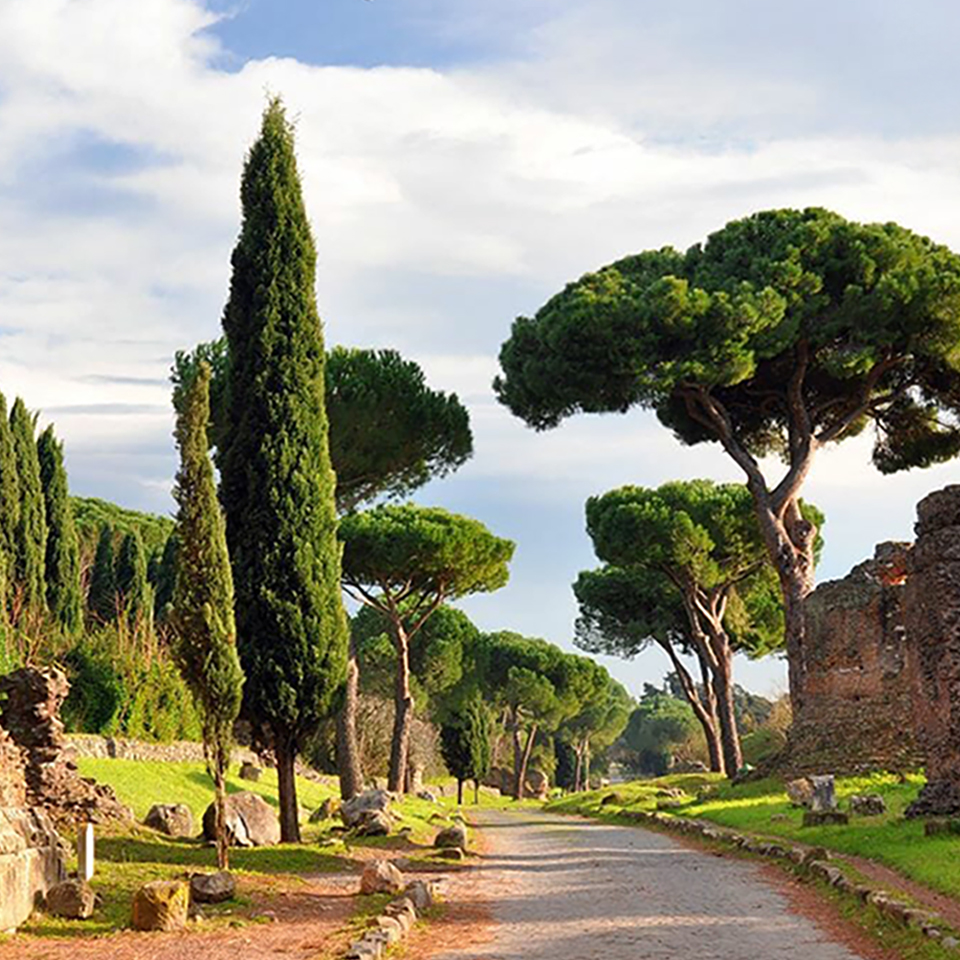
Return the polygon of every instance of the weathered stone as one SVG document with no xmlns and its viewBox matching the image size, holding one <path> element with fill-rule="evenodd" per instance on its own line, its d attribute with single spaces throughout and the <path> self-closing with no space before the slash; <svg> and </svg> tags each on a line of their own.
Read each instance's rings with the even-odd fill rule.
<svg viewBox="0 0 960 960">
<path fill-rule="evenodd" d="M 130 821 L 133 813 L 118 800 L 112 788 L 79 776 L 75 764 L 68 755 L 59 710 L 69 691 L 69 683 L 64 673 L 56 668 L 38 669 L 28 666 L 0 678 L 0 723 L 23 755 L 26 799 L 30 807 L 43 808 L 57 826 L 71 829 L 77 822 Z"/>
<path fill-rule="evenodd" d="M 404 890 L 404 879 L 402 873 L 389 860 L 369 861 L 364 867 L 361 877 L 360 890 L 361 894 L 388 893 L 398 893 Z"/>
<path fill-rule="evenodd" d="M 924 825 L 924 832 L 926 836 L 939 836 L 953 834 L 960 834 L 960 819 L 933 818 L 926 821 Z"/>
<path fill-rule="evenodd" d="M 213 874 L 194 874 L 190 880 L 190 891 L 192 899 L 199 903 L 219 903 L 233 898 L 236 891 L 236 879 L 232 874 L 226 871 L 220 871 Z"/>
<path fill-rule="evenodd" d="M 340 809 L 340 816 L 346 826 L 351 828 L 359 826 L 365 814 L 372 812 L 390 813 L 391 794 L 385 790 L 374 789 L 366 791 L 342 803 Z"/>
<path fill-rule="evenodd" d="M 852 795 L 850 798 L 850 813 L 859 816 L 878 816 L 886 813 L 887 808 L 883 796 L 874 794 L 872 795 Z"/>
<path fill-rule="evenodd" d="M 259 782 L 262 774 L 262 769 L 256 765 L 248 761 L 244 761 L 241 765 L 239 773 L 239 778 L 252 782 Z"/>
<path fill-rule="evenodd" d="M 823 775 L 809 777 L 812 790 L 810 809 L 814 812 L 819 813 L 837 810 L 837 804 L 835 794 L 835 780 L 833 775 Z"/>
<path fill-rule="evenodd" d="M 785 785 L 785 791 L 792 804 L 797 807 L 808 807 L 812 804 L 813 788 L 808 778 L 804 777 L 788 781 Z"/>
<path fill-rule="evenodd" d="M 407 885 L 405 893 L 412 901 L 414 906 L 418 912 L 425 910 L 432 906 L 434 898 L 432 885 L 429 881 L 419 880 L 414 880 Z"/>
<path fill-rule="evenodd" d="M 380 915 L 375 921 L 377 927 L 386 934 L 388 942 L 392 944 L 398 942 L 403 938 L 404 930 L 402 926 L 398 920 L 390 916 Z"/>
<path fill-rule="evenodd" d="M 386 812 L 377 810 L 369 810 L 362 813 L 354 829 L 359 836 L 388 836 L 393 828 L 393 820 Z"/>
<path fill-rule="evenodd" d="M 88 883 L 80 880 L 68 880 L 54 886 L 46 893 L 45 906 L 47 912 L 54 916 L 71 919 L 86 919 L 92 916 L 95 908 L 95 893 Z"/>
<path fill-rule="evenodd" d="M 915 769 L 922 759 L 919 742 L 906 718 L 912 714 L 914 675 L 908 652 L 913 640 L 906 627 L 905 598 L 910 546 L 904 543 L 882 543 L 876 549 L 875 556 L 854 568 L 845 579 L 821 583 L 805 601 L 806 633 L 799 661 L 791 664 L 791 677 L 798 680 L 790 694 L 796 711 L 788 742 L 777 761 L 779 770 L 797 775 L 828 769 L 837 774 L 854 774 L 873 769 Z"/>
<path fill-rule="evenodd" d="M 132 922 L 135 929 L 145 931 L 169 931 L 182 929 L 187 924 L 190 901 L 190 888 L 187 883 L 180 881 L 153 881 L 140 888 L 134 896 Z"/>
<path fill-rule="evenodd" d="M 434 847 L 441 848 L 458 848 L 465 851 L 467 847 L 467 833 L 465 828 L 461 825 L 456 825 L 440 830 L 434 841 Z"/>
<path fill-rule="evenodd" d="M 450 860 L 463 860 L 465 857 L 465 851 L 458 847 L 444 847 L 436 850 L 434 855 L 440 858 Z"/>
<path fill-rule="evenodd" d="M 232 845 L 242 847 L 274 845 L 280 843 L 280 829 L 279 820 L 275 811 L 260 795 L 250 792 L 241 792 L 228 795 L 226 799 L 226 828 L 229 840 Z M 216 804 L 210 804 L 203 816 L 203 838 L 212 842 L 215 838 Z"/>
<path fill-rule="evenodd" d="M 143 821 L 146 826 L 172 837 L 191 837 L 195 835 L 195 830 L 191 808 L 184 804 L 154 804 Z"/>
<path fill-rule="evenodd" d="M 836 810 L 826 810 L 822 811 L 806 811 L 803 816 L 803 827 L 830 825 L 845 825 L 849 823 L 849 818 L 847 813 Z"/>
<path fill-rule="evenodd" d="M 549 792 L 549 779 L 544 772 L 536 769 L 528 770 L 525 782 L 525 792 L 528 796 L 540 799 L 546 798 Z"/>
<path fill-rule="evenodd" d="M 0 931 L 13 930 L 30 916 L 37 899 L 65 878 L 65 860 L 59 838 L 48 816 L 42 809 L 0 808 Z"/>
<path fill-rule="evenodd" d="M 907 586 L 906 610 L 916 682 L 914 724 L 924 749 L 927 783 L 916 800 L 905 812 L 906 817 L 960 815 L 960 739 L 955 735 L 960 723 L 960 550 L 960 486 L 952 485 L 927 496 L 917 505 L 916 539 Z"/>
<path fill-rule="evenodd" d="M 416 795 L 418 799 L 434 803 L 438 802 L 438 797 L 429 790 L 423 789 L 418 791 Z"/>
</svg>

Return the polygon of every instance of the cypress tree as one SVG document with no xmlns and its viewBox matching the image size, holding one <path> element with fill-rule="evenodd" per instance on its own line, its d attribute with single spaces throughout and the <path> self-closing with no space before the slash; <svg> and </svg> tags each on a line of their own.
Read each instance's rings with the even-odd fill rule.
<svg viewBox="0 0 960 960">
<path fill-rule="evenodd" d="M 20 501 L 16 454 L 4 396 L 0 393 L 0 543 L 2 556 L 5 560 L 4 566 L 5 578 L 8 585 L 12 583 L 14 572 L 14 559 L 16 551 L 16 532 L 20 515 Z"/>
<path fill-rule="evenodd" d="M 67 478 L 63 462 L 62 444 L 57 441 L 52 426 L 48 426 L 38 439 L 37 448 L 48 530 L 45 557 L 46 595 L 49 608 L 56 621 L 68 635 L 75 635 L 82 625 L 82 601 L 80 575 L 79 541 L 69 498 Z"/>
<path fill-rule="evenodd" d="M 176 573 L 177 541 L 176 532 L 167 538 L 155 570 L 154 575 L 150 578 L 154 589 L 154 616 L 157 621 L 163 621 L 166 617 L 173 600 Z"/>
<path fill-rule="evenodd" d="M 219 870 L 228 868 L 228 843 L 225 820 L 225 777 L 230 758 L 233 725 L 241 704 L 243 676 L 237 652 L 233 583 L 226 541 L 225 523 L 217 498 L 212 466 L 208 454 L 207 425 L 209 418 L 210 367 L 203 363 L 192 383 L 179 398 L 176 437 L 181 459 L 175 494 L 178 505 L 176 569 L 172 618 L 177 640 L 176 648 L 182 671 L 201 709 L 205 755 L 216 793 L 216 838 Z"/>
<path fill-rule="evenodd" d="M 294 763 L 301 741 L 331 710 L 344 675 L 348 634 L 340 591 L 340 549 L 336 539 L 335 480 L 330 461 L 324 394 L 324 342 L 314 294 L 316 254 L 302 198 L 295 157 L 293 130 L 278 99 L 265 110 L 260 136 L 248 154 L 241 184 L 243 224 L 233 255 L 230 294 L 223 321 L 230 357 L 221 469 L 221 492 L 235 584 L 239 651 L 246 678 L 243 713 L 267 728 L 277 760 L 282 841 L 299 841 Z"/>
<path fill-rule="evenodd" d="M 87 603 L 88 609 L 91 615 L 103 622 L 111 622 L 117 617 L 117 585 L 113 541 L 113 530 L 105 524 L 100 531 L 91 577 Z"/>
<path fill-rule="evenodd" d="M 141 536 L 137 530 L 132 530 L 124 536 L 116 562 L 116 589 L 121 599 L 124 613 L 130 626 L 134 626 L 146 616 L 147 612 L 149 591 L 147 576 L 147 560 Z"/>
<path fill-rule="evenodd" d="M 44 500 L 37 449 L 35 441 L 35 419 L 28 411 L 21 398 L 17 398 L 10 413 L 10 427 L 13 439 L 19 488 L 19 516 L 15 532 L 15 589 L 20 592 L 21 610 L 35 614 L 44 612 L 46 607 L 45 561 L 47 534 Z"/>
</svg>

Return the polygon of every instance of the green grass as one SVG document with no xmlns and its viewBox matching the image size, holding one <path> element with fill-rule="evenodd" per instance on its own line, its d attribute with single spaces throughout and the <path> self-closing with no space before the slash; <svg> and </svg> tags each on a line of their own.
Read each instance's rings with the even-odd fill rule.
<svg viewBox="0 0 960 960">
<path fill-rule="evenodd" d="M 80 774 L 112 786 L 125 804 L 132 808 L 138 821 L 142 821 L 153 804 L 183 803 L 190 807 L 198 827 L 204 811 L 213 800 L 213 785 L 203 763 L 189 762 L 140 761 L 96 758 L 79 758 L 77 762 Z M 258 793 L 274 806 L 278 806 L 276 770 L 265 769 L 258 783 L 239 779 L 239 765 L 233 765 L 227 783 L 228 792 L 250 791 Z M 326 799 L 339 793 L 334 787 L 299 778 L 297 784 L 298 803 L 308 812 L 315 809 Z"/>
<path fill-rule="evenodd" d="M 676 776 L 616 785 L 598 791 L 575 795 L 547 805 L 546 809 L 615 819 L 623 810 L 656 810 L 659 789 L 678 786 L 688 795 L 679 808 L 664 813 L 704 819 L 733 829 L 796 841 L 878 861 L 935 890 L 960 899 L 960 836 L 924 837 L 922 821 L 902 819 L 904 808 L 915 798 L 924 780 L 919 776 L 908 777 L 904 783 L 892 773 L 837 779 L 837 794 L 842 810 L 852 793 L 875 793 L 883 796 L 889 812 L 879 817 L 852 817 L 846 826 L 802 827 L 803 810 L 792 808 L 780 781 L 766 780 L 734 786 L 713 775 Z"/>
</svg>

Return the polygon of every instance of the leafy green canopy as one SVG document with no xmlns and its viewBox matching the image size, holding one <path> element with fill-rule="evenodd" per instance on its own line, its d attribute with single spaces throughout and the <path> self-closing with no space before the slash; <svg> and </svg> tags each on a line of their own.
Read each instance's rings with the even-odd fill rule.
<svg viewBox="0 0 960 960">
<path fill-rule="evenodd" d="M 393 350 L 366 350 L 335 347 L 327 354 L 325 374 L 326 409 L 329 422 L 330 456 L 337 479 L 337 507 L 342 514 L 380 496 L 404 497 L 433 478 L 440 478 L 459 468 L 473 454 L 468 412 L 456 396 L 428 388 L 422 369 Z M 230 360 L 225 340 L 200 345 L 191 353 L 177 352 L 172 378 L 176 393 L 189 383 L 201 361 L 209 363 L 214 371 L 211 385 L 212 443 L 220 449 L 223 426 L 226 384 Z"/>
<path fill-rule="evenodd" d="M 80 576 L 79 541 L 68 491 L 67 475 L 64 468 L 62 444 L 56 440 L 53 427 L 49 425 L 38 438 L 37 445 L 48 530 L 45 559 L 48 604 L 51 614 L 66 633 L 74 634 L 82 627 L 83 605 Z"/>
<path fill-rule="evenodd" d="M 659 775 L 667 772 L 673 751 L 697 733 L 697 721 L 689 705 L 648 685 L 635 710 L 631 713 L 623 735 L 623 741 L 636 755 L 636 765 L 640 770 Z"/>
<path fill-rule="evenodd" d="M 110 526 L 102 526 L 100 532 L 93 563 L 87 600 L 88 608 L 91 614 L 103 622 L 109 622 L 115 619 L 117 614 L 117 584 L 113 541 L 115 537 Z"/>
<path fill-rule="evenodd" d="M 388 504 L 342 518 L 339 534 L 344 544 L 343 560 L 344 582 L 371 599 L 378 590 L 399 605 L 409 598 L 418 598 L 406 614 L 415 619 L 418 611 L 437 598 L 452 600 L 477 592 L 492 592 L 506 584 L 509 575 L 508 564 L 515 550 L 512 542 L 495 536 L 479 521 L 438 508 Z"/>
<path fill-rule="evenodd" d="M 683 254 L 669 248 L 628 257 L 571 283 L 530 318 L 519 317 L 500 353 L 503 375 L 494 382 L 498 396 L 515 414 L 538 429 L 550 428 L 575 412 L 625 411 L 635 405 L 650 408 L 686 444 L 721 439 L 728 428 L 737 445 L 755 456 L 777 450 L 798 457 L 790 442 L 803 442 L 803 427 L 820 444 L 856 435 L 871 420 L 876 428 L 874 463 L 886 473 L 952 458 L 960 448 L 960 259 L 950 250 L 893 223 L 860 225 L 822 209 L 767 211 L 733 222 Z"/>
<path fill-rule="evenodd" d="M 240 655 L 246 677 L 245 714 L 270 727 L 285 770 L 300 739 L 330 712 L 346 667 L 347 627 L 340 592 L 340 553 L 324 399 L 324 344 L 314 293 L 316 253 L 304 206 L 295 158 L 293 130 L 278 99 L 265 110 L 260 136 L 249 152 L 241 183 L 243 225 L 233 254 L 230 296 L 222 319 L 230 354 L 225 423 L 220 460 L 221 492 L 234 579 Z M 295 798 L 286 793 L 281 799 L 286 840 L 297 834 Z"/>
</svg>

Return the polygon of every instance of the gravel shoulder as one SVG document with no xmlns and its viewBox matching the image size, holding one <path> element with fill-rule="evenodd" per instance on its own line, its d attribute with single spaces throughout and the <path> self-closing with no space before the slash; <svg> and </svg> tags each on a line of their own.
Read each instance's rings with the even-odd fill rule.
<svg viewBox="0 0 960 960">
<path fill-rule="evenodd" d="M 487 909 L 490 917 L 486 936 L 470 936 L 429 953 L 431 960 L 520 960 L 666 960 L 729 960 L 744 958 L 826 960 L 850 960 L 878 955 L 873 951 L 856 952 L 837 940 L 830 928 L 794 911 L 795 901 L 780 890 L 763 867 L 752 862 L 716 856 L 659 833 L 534 812 L 512 813 L 485 811 L 479 817 L 485 844 L 484 867 L 473 876 L 451 881 L 449 895 L 455 903 L 460 896 Z"/>
</svg>

